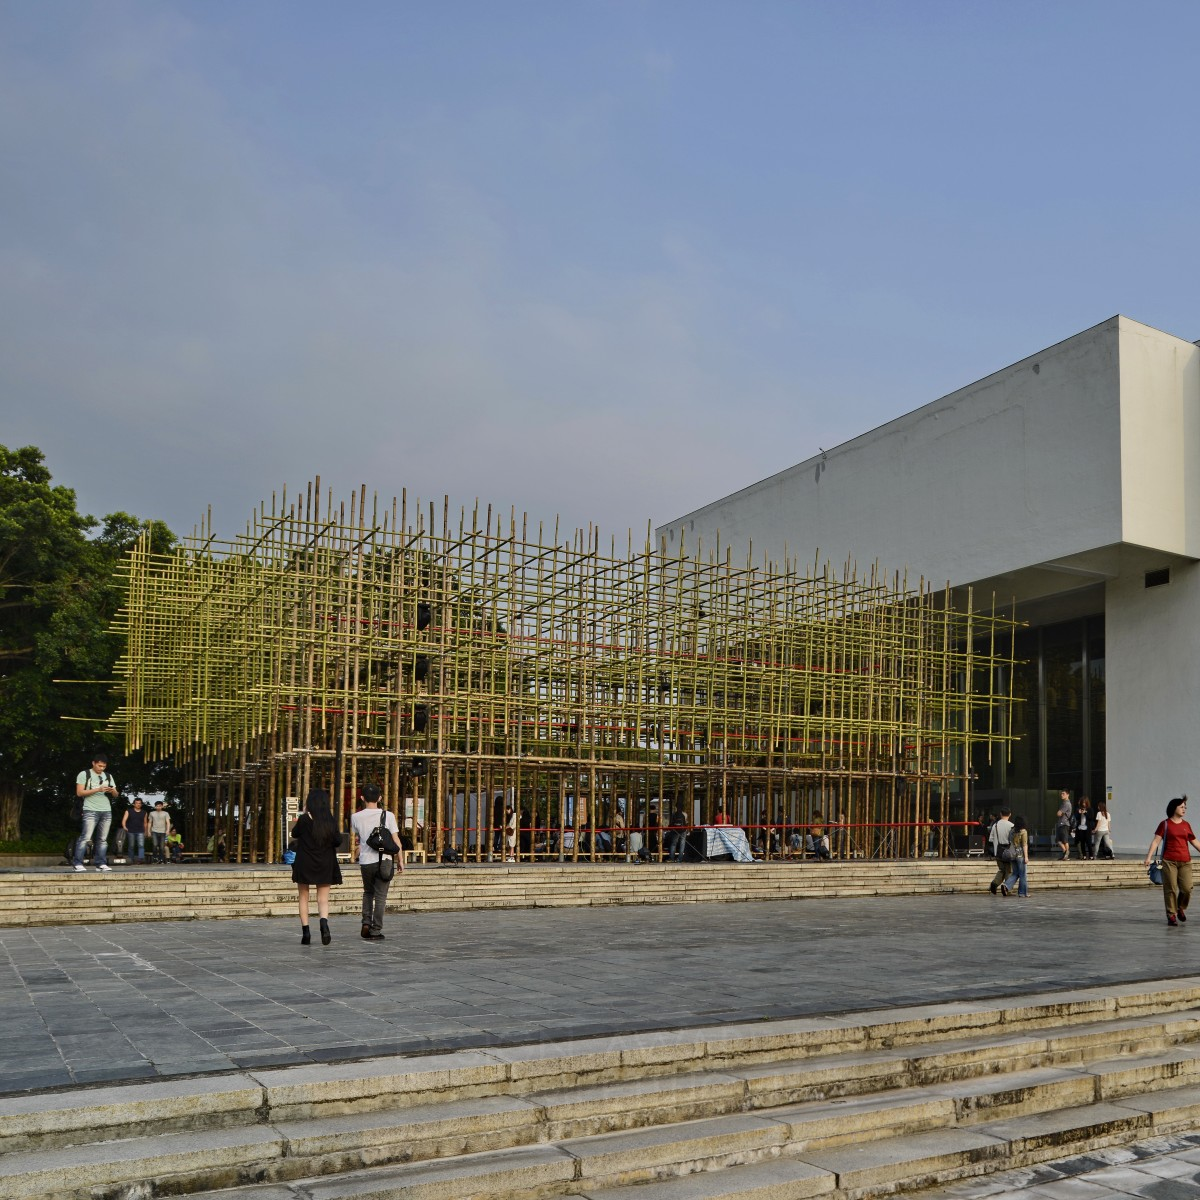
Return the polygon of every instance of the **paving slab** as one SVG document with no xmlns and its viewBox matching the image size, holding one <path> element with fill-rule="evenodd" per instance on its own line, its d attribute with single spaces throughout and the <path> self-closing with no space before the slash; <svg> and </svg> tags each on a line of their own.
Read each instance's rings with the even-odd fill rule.
<svg viewBox="0 0 1200 1200">
<path fill-rule="evenodd" d="M 1020 904 L 986 894 L 631 907 L 526 909 L 387 915 L 385 943 L 364 943 L 354 917 L 334 917 L 332 945 L 301 947 L 295 918 L 154 922 L 0 929 L 0 993 L 18 1025 L 0 1038 L 0 1094 L 55 1086 L 333 1062 L 384 1055 L 431 1054 L 599 1037 L 653 1060 L 655 1030 L 687 1029 L 753 1037 L 756 1022 L 784 1019 L 841 1025 L 846 1014 L 891 1008 L 900 1035 L 910 1006 L 937 1004 L 948 1014 L 987 1001 L 1000 1024 L 1019 1019 L 1023 994 L 1108 986 L 1106 1004 L 1119 1016 L 1125 984 L 1162 979 L 1196 987 L 1200 927 L 1166 927 L 1159 890 L 1148 888 L 1089 892 L 1048 891 Z M 997 973 L 997 964 L 1020 961 L 1019 973 Z"/>
</svg>

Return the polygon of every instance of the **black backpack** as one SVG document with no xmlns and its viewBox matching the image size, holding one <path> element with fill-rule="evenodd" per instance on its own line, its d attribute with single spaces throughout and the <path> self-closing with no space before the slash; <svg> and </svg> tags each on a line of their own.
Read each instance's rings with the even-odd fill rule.
<svg viewBox="0 0 1200 1200">
<path fill-rule="evenodd" d="M 72 820 L 77 821 L 81 821 L 83 812 L 84 798 L 75 793 L 71 811 Z M 105 772 L 97 776 L 102 786 L 112 786 L 112 780 L 110 775 Z M 94 773 L 89 769 L 87 773 L 89 776 Z"/>
</svg>

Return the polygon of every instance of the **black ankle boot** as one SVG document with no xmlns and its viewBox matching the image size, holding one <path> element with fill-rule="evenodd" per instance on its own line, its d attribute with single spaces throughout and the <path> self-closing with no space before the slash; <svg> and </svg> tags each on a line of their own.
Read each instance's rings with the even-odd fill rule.
<svg viewBox="0 0 1200 1200">
<path fill-rule="evenodd" d="M 303 925 L 302 930 L 301 945 L 307 945 L 311 944 L 311 940 L 310 927 L 307 925 Z"/>
<path fill-rule="evenodd" d="M 319 922 L 320 926 L 320 934 L 322 945 L 328 945 L 331 941 L 331 934 L 329 929 L 327 919 L 321 918 Z"/>
</svg>

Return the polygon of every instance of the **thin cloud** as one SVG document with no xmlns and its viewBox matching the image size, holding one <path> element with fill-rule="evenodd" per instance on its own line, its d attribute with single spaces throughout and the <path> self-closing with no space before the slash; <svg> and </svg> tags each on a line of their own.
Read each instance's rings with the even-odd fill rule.
<svg viewBox="0 0 1200 1200">
<path fill-rule="evenodd" d="M 705 445 L 729 385 L 708 368 L 717 321 L 704 262 L 668 232 L 659 269 L 630 275 L 582 264 L 549 280 L 529 271 L 513 238 L 478 187 L 450 167 L 441 145 L 406 151 L 408 228 L 361 224 L 349 191 L 260 145 L 196 76 L 175 68 L 174 56 L 187 33 L 175 26 L 132 38 L 128 27 L 74 52 L 69 79 L 22 64 L 4 73 L 3 108 L 41 113 L 36 132 L 11 120 L 3 129 L 8 158 L 29 159 L 35 140 L 43 151 L 36 177 L 4 185 L 2 208 L 22 217 L 2 243 L 9 284 L 0 289 L 0 316 L 11 333 L 3 367 L 8 393 L 22 398 L 10 438 L 42 444 L 56 472 L 94 509 L 126 507 L 185 528 L 211 501 L 221 526 L 236 529 L 260 497 L 319 472 L 328 480 L 515 504 L 540 517 L 623 528 L 669 512 L 679 478 L 708 480 L 749 468 L 716 439 Z M 98 480 L 88 464 L 106 464 Z"/>
</svg>

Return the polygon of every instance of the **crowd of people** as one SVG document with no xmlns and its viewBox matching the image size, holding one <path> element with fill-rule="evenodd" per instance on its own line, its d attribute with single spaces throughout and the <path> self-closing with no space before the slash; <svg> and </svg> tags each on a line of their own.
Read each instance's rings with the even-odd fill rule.
<svg viewBox="0 0 1200 1200">
<path fill-rule="evenodd" d="M 140 795 L 129 800 L 114 831 L 114 802 L 120 798 L 120 791 L 108 769 L 107 756 L 97 753 L 89 768 L 77 774 L 75 789 L 75 819 L 80 821 L 80 832 L 69 844 L 67 855 L 75 872 L 86 872 L 88 862 L 97 872 L 109 872 L 110 833 L 114 860 L 141 865 L 147 863 L 164 865 L 182 863 L 185 847 L 183 832 L 173 821 L 164 801 L 158 798 L 151 807 Z M 218 823 L 209 838 L 206 852 L 213 861 L 226 861 L 226 844 L 223 829 Z"/>
<path fill-rule="evenodd" d="M 1060 791 L 1059 805 L 1055 815 L 1054 847 L 1059 861 L 1068 861 L 1073 851 L 1080 860 L 1111 859 L 1115 857 L 1112 836 L 1112 819 L 1104 799 L 1094 805 L 1085 794 L 1073 805 L 1069 790 Z M 1001 807 L 998 813 L 980 823 L 987 854 L 997 861 L 997 870 L 989 886 L 993 894 L 1028 896 L 1028 866 L 1031 855 L 1030 833 L 1025 816 L 1013 814 L 1009 807 Z"/>
<path fill-rule="evenodd" d="M 311 944 L 310 891 L 315 889 L 321 943 L 328 945 L 332 939 L 328 923 L 330 889 L 343 881 L 337 854 L 344 841 L 326 790 L 314 787 L 291 831 L 292 880 L 296 883 L 303 944 Z M 363 890 L 360 937 L 370 941 L 381 941 L 388 889 L 396 871 L 405 871 L 405 856 L 395 815 L 381 807 L 381 789 L 370 783 L 360 790 L 360 806 L 351 819 L 352 858 L 359 868 Z M 1144 863 L 1155 882 L 1161 881 L 1168 926 L 1185 924 L 1192 891 L 1191 846 L 1200 851 L 1200 844 L 1186 819 L 1187 797 L 1172 798 L 1154 834 Z M 75 816 L 82 823 L 71 853 L 73 870 L 83 873 L 87 857 L 98 872 L 108 872 L 108 838 L 113 818 L 113 800 L 121 795 L 102 753 L 77 775 Z M 1054 844 L 1060 861 L 1068 861 L 1073 850 L 1079 859 L 1114 858 L 1112 818 L 1103 799 L 1093 805 L 1085 794 L 1073 805 L 1069 791 L 1063 789 L 1055 816 Z M 1003 806 L 992 819 L 980 822 L 987 853 L 997 862 L 990 893 L 1027 898 L 1029 891 L 1030 832 L 1025 818 Z M 181 861 L 184 843 L 161 799 L 150 809 L 141 797 L 134 797 L 122 815 L 117 837 L 120 848 L 134 863 L 164 863 Z M 667 861 L 683 861 L 689 825 L 686 813 L 678 805 L 671 811 L 662 846 Z M 807 844 L 797 842 L 798 830 L 789 836 L 788 847 L 828 858 L 831 851 L 828 831 L 819 812 L 805 834 Z M 505 861 L 514 861 L 520 826 L 512 804 L 503 809 L 502 842 Z M 225 836 L 219 825 L 209 838 L 208 851 L 214 859 L 225 860 Z M 723 805 L 712 822 L 718 826 L 732 823 Z M 635 832 L 625 832 L 622 816 L 621 831 L 632 850 Z M 772 851 L 783 849 L 782 837 Z"/>
<path fill-rule="evenodd" d="M 112 871 L 108 862 L 109 836 L 113 821 L 113 802 L 120 794 L 104 755 L 95 755 L 88 770 L 80 772 L 76 779 L 76 816 L 81 822 L 80 833 L 74 842 L 71 854 L 73 869 L 77 872 L 86 871 L 86 860 L 99 872 Z M 129 803 L 115 832 L 114 841 L 115 856 L 141 864 L 146 862 L 148 849 L 151 862 L 162 864 L 179 861 L 183 851 L 183 835 L 173 824 L 163 801 L 159 799 L 149 808 L 141 797 L 134 797 Z"/>
<path fill-rule="evenodd" d="M 292 879 L 297 885 L 303 944 L 311 944 L 310 917 L 310 890 L 315 889 L 321 943 L 328 945 L 332 939 L 328 923 L 330 888 L 343 881 L 337 854 L 344 839 L 331 810 L 329 793 L 319 788 L 312 790 L 291 832 Z M 361 874 L 363 890 L 361 938 L 380 942 L 389 886 L 396 870 L 404 871 L 404 857 L 395 815 L 381 808 L 381 791 L 370 783 L 361 789 L 361 806 L 351 819 L 353 856 Z M 114 801 L 121 795 L 104 755 L 98 753 L 76 779 L 75 814 L 81 829 L 70 851 L 74 871 L 86 872 L 88 860 L 97 872 L 111 872 L 108 856 Z M 118 851 L 139 865 L 149 861 L 160 864 L 181 861 L 184 843 L 181 831 L 174 826 L 162 799 L 149 808 L 141 797 L 133 797 L 123 813 L 116 837 Z M 226 850 L 224 832 L 218 824 L 209 837 L 208 851 L 213 860 L 224 861 Z M 516 821 L 506 823 L 506 850 L 511 854 L 515 848 Z"/>
<path fill-rule="evenodd" d="M 1200 852 L 1200 844 L 1186 819 L 1187 795 L 1172 799 L 1166 806 L 1166 815 L 1155 830 L 1143 864 L 1150 872 L 1151 881 L 1162 886 L 1167 925 L 1173 928 L 1186 923 L 1192 891 L 1191 847 Z M 1113 858 L 1112 818 L 1103 799 L 1093 806 L 1087 796 L 1080 796 L 1073 806 L 1069 791 L 1063 790 L 1056 816 L 1054 843 L 1060 861 L 1068 861 L 1074 848 L 1079 859 Z M 1002 807 L 997 817 L 986 824 L 986 852 L 996 860 L 997 868 L 988 888 L 995 895 L 1028 897 L 1029 831 L 1024 817 Z"/>
</svg>

